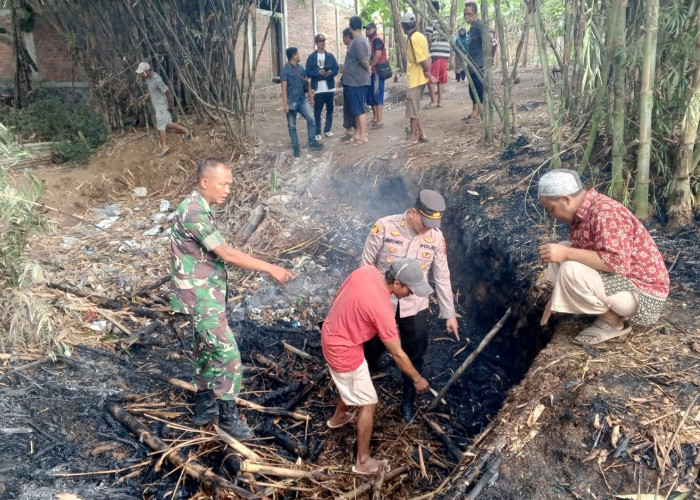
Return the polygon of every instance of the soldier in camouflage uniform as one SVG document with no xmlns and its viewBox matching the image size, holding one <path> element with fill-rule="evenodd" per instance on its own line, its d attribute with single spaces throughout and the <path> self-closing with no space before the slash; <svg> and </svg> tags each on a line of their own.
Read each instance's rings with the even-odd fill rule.
<svg viewBox="0 0 700 500">
<path fill-rule="evenodd" d="M 170 298 L 173 311 L 191 315 L 194 334 L 194 379 L 196 386 L 194 424 L 207 425 L 218 421 L 220 427 L 239 439 L 253 438 L 253 431 L 240 420 L 234 399 L 241 388 L 241 360 L 234 336 L 226 320 L 227 281 L 226 262 L 247 269 L 265 272 L 282 284 L 294 276 L 283 268 L 255 258 L 228 245 L 218 230 L 210 204 L 223 203 L 229 194 L 233 180 L 230 169 L 222 159 L 205 159 L 199 163 L 197 173 L 197 187 L 178 206 L 171 230 L 172 272 L 173 293 Z"/>
</svg>

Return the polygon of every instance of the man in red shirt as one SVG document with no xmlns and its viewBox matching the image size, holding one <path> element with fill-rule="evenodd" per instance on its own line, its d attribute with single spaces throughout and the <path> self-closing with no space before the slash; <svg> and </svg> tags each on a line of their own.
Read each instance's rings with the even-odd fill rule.
<svg viewBox="0 0 700 500">
<path fill-rule="evenodd" d="M 357 421 L 357 456 L 352 471 L 364 475 L 372 475 L 378 472 L 381 462 L 370 456 L 370 442 L 376 405 L 378 400 L 364 355 L 363 343 L 378 335 L 402 372 L 413 381 L 416 391 L 423 392 L 429 388 L 429 384 L 414 367 L 406 353 L 402 350 L 390 298 L 392 294 L 399 299 L 413 294 L 423 297 L 429 296 L 432 292 L 416 259 L 395 259 L 384 275 L 373 266 L 363 266 L 351 273 L 338 291 L 321 329 L 321 343 L 324 356 L 329 366 L 329 371 L 340 395 L 334 414 L 327 422 L 329 428 L 334 429 Z M 360 408 L 357 416 L 347 411 L 347 406 L 356 406 Z"/>
<path fill-rule="evenodd" d="M 545 308 L 541 323 L 546 324 L 552 312 L 593 315 L 598 316 L 593 324 L 584 330 L 573 341 L 582 345 L 596 344 L 630 333 L 631 327 L 625 320 L 642 325 L 652 324 L 658 320 L 669 291 L 669 276 L 663 258 L 649 233 L 637 218 L 620 203 L 592 189 L 584 189 L 576 170 L 557 169 L 542 175 L 538 187 L 538 197 L 544 208 L 557 219 L 570 224 L 570 243 L 549 243 L 539 247 L 540 259 L 548 264 L 547 279 L 554 284 L 552 295 Z"/>
</svg>

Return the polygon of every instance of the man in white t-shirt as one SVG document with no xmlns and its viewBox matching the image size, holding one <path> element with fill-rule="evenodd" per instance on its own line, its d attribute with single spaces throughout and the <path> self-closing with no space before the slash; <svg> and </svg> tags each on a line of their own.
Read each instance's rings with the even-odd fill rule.
<svg viewBox="0 0 700 500">
<path fill-rule="evenodd" d="M 324 34 L 317 34 L 315 38 L 316 50 L 308 56 L 305 69 L 307 74 L 311 79 L 311 86 L 314 92 L 314 114 L 316 125 L 316 134 L 315 138 L 317 141 L 322 139 L 321 132 L 321 116 L 324 105 L 326 109 L 326 118 L 324 130 L 324 135 L 328 137 L 334 136 L 331 131 L 335 90 L 335 83 L 334 78 L 337 74 L 339 70 L 339 66 L 333 54 L 325 50 L 325 46 L 326 40 Z"/>
</svg>

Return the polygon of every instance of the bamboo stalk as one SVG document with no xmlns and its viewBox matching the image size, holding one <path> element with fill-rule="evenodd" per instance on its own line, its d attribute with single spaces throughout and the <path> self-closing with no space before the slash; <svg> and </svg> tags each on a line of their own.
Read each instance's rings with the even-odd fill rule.
<svg viewBox="0 0 700 500">
<path fill-rule="evenodd" d="M 550 80 L 550 71 L 544 36 L 545 36 L 543 24 L 541 19 L 538 0 L 525 0 L 531 7 L 534 22 L 540 61 L 542 69 L 549 120 L 552 156 L 551 169 L 559 168 L 561 164 L 560 155 L 560 142 L 559 133 L 560 127 L 558 113 L 552 96 L 552 92 Z"/>
<path fill-rule="evenodd" d="M 649 218 L 649 170 L 651 143 L 651 125 L 653 105 L 654 76 L 656 64 L 656 52 L 658 29 L 659 0 L 646 0 L 645 20 L 645 26 L 643 64 L 641 74 L 641 83 L 639 111 L 639 143 L 634 195 L 635 205 L 635 215 L 642 220 Z"/>
<path fill-rule="evenodd" d="M 622 200 L 624 196 L 624 184 L 623 157 L 625 153 L 625 130 L 627 99 L 627 93 L 625 87 L 625 78 L 626 44 L 625 37 L 627 0 L 613 0 L 612 8 L 617 10 L 616 21 L 614 32 L 613 83 L 614 104 L 613 113 L 612 138 L 613 143 L 612 150 L 612 173 L 609 193 L 617 200 Z"/>
</svg>

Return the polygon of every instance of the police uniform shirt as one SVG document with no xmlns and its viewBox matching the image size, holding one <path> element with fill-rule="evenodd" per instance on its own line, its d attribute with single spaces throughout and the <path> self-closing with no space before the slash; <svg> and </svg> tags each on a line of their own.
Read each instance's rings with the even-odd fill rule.
<svg viewBox="0 0 700 500">
<path fill-rule="evenodd" d="M 395 258 L 411 257 L 419 261 L 426 277 L 432 267 L 434 282 L 441 318 L 448 319 L 456 317 L 446 254 L 446 243 L 442 232 L 438 229 L 432 228 L 424 234 L 418 234 L 410 228 L 407 219 L 407 212 L 379 219 L 373 226 L 365 242 L 361 259 L 363 265 L 375 265 L 383 274 L 387 271 Z M 400 317 L 412 316 L 429 307 L 429 298 L 411 295 L 400 300 Z M 392 304 L 396 310 L 399 299 L 391 295 Z"/>
</svg>

